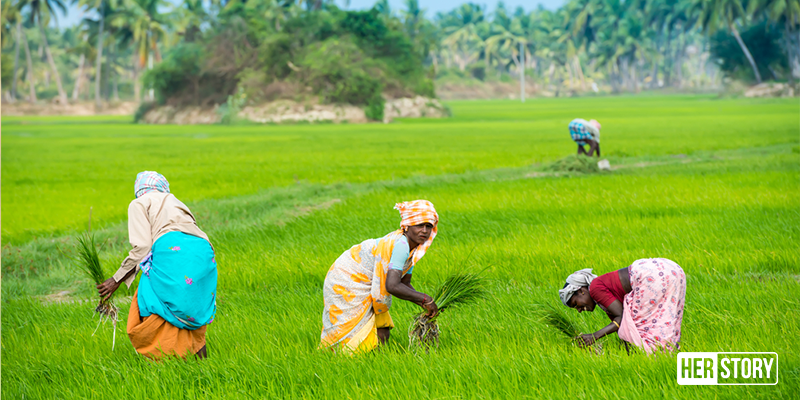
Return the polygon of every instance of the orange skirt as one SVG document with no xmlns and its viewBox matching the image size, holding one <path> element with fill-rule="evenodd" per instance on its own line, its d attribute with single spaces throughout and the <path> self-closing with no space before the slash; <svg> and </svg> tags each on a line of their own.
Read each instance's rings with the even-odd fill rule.
<svg viewBox="0 0 800 400">
<path fill-rule="evenodd" d="M 141 318 L 137 300 L 138 290 L 133 297 L 127 321 L 127 333 L 136 351 L 143 355 L 155 360 L 159 360 L 168 356 L 184 357 L 195 354 L 207 343 L 205 337 L 207 326 L 203 326 L 196 330 L 179 329 L 156 314 Z"/>
</svg>

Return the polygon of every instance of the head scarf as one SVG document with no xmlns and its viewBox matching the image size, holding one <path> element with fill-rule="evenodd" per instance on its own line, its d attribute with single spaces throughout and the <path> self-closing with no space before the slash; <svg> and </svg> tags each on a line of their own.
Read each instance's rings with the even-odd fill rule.
<svg viewBox="0 0 800 400">
<path fill-rule="evenodd" d="M 416 264 L 424 255 L 437 234 L 439 217 L 432 203 L 426 200 L 417 200 L 395 204 L 394 208 L 399 211 L 402 219 L 400 225 L 404 232 L 408 227 L 426 223 L 431 223 L 433 227 L 432 233 L 425 243 L 420 244 L 414 251 L 412 265 Z"/>
<path fill-rule="evenodd" d="M 570 299 L 573 295 L 576 292 L 581 288 L 588 287 L 597 276 L 592 273 L 592 268 L 587 268 L 575 272 L 566 279 L 566 285 L 563 289 L 559 290 L 559 295 L 563 304 L 567 306 Z"/>
<path fill-rule="evenodd" d="M 170 193 L 168 182 L 164 176 L 154 171 L 145 171 L 138 173 L 135 182 L 135 193 L 136 199 L 146 193 L 154 190 L 163 193 Z"/>
<path fill-rule="evenodd" d="M 596 120 L 592 119 L 592 120 L 588 122 L 593 125 L 599 130 L 601 129 L 601 124 Z"/>
</svg>

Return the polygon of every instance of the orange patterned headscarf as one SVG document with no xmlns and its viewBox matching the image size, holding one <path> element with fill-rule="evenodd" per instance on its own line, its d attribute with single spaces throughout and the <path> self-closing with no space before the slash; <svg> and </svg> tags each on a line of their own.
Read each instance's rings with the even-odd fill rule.
<svg viewBox="0 0 800 400">
<path fill-rule="evenodd" d="M 398 203 L 393 207 L 399 211 L 402 219 L 400 225 L 404 231 L 407 227 L 427 223 L 431 223 L 433 227 L 430 237 L 423 243 L 418 246 L 414 251 L 412 265 L 414 265 L 422 258 L 437 234 L 438 228 L 439 217 L 432 203 L 426 200 L 416 200 L 408 202 Z"/>
</svg>

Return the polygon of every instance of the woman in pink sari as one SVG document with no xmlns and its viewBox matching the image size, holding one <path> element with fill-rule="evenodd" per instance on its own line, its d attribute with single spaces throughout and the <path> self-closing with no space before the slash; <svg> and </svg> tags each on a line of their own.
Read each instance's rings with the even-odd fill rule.
<svg viewBox="0 0 800 400">
<path fill-rule="evenodd" d="M 596 332 L 579 336 L 581 345 L 591 345 L 598 339 L 612 333 L 617 332 L 620 338 L 641 348 L 648 353 L 658 350 L 674 351 L 679 349 L 686 288 L 686 279 L 684 271 L 673 261 L 663 258 L 639 259 L 627 267 L 598 277 L 591 273 L 592 269 L 579 270 L 568 277 L 565 286 L 559 292 L 562 303 L 581 312 L 586 311 L 592 312 L 598 304 L 613 322 Z"/>
</svg>

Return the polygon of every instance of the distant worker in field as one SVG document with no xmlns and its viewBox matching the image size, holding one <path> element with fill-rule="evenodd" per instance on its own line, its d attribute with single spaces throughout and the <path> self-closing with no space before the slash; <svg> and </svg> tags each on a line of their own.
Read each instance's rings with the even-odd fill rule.
<svg viewBox="0 0 800 400">
<path fill-rule="evenodd" d="M 592 312 L 598 304 L 613 322 L 595 333 L 578 336 L 580 345 L 591 345 L 598 339 L 617 331 L 620 338 L 641 348 L 649 353 L 658 350 L 674 351 L 679 349 L 686 288 L 686 278 L 683 270 L 673 261 L 662 258 L 638 259 L 628 267 L 605 274 L 599 277 L 591 273 L 591 269 L 582 269 L 569 276 L 559 294 L 563 304 L 580 312 L 587 311 Z"/>
<path fill-rule="evenodd" d="M 369 351 L 386 342 L 394 325 L 389 312 L 392 296 L 415 303 L 425 309 L 430 318 L 438 313 L 437 306 L 429 295 L 416 291 L 411 284 L 412 273 L 415 266 L 428 250 L 437 233 L 438 215 L 432 203 L 425 199 L 395 204 L 402 217 L 399 229 L 379 239 L 369 239 L 345 251 L 335 262 L 328 272 L 323 286 L 324 307 L 322 319 L 323 324 L 320 347 L 346 351 L 347 353 Z"/>
<path fill-rule="evenodd" d="M 578 118 L 571 121 L 569 125 L 570 134 L 572 138 L 578 145 L 577 155 L 586 155 L 590 157 L 596 152 L 597 157 L 600 157 L 600 149 L 599 145 L 601 124 L 595 120 L 588 121 Z M 584 147 L 585 145 L 589 145 L 589 151 L 587 152 Z"/>
<path fill-rule="evenodd" d="M 184 357 L 194 355 L 200 358 L 207 358 L 206 337 L 207 325 L 213 321 L 216 312 L 217 268 L 213 249 L 206 234 L 197 226 L 195 218 L 187 206 L 170 193 L 168 181 L 162 175 L 152 171 L 144 171 L 137 175 L 135 183 L 135 199 L 130 204 L 128 210 L 128 226 L 130 243 L 133 247 L 117 272 L 109 279 L 97 286 L 100 296 L 107 299 L 124 281 L 129 288 L 139 270 L 143 273 L 137 291 L 132 300 L 127 323 L 127 332 L 135 349 L 141 354 L 153 359 L 159 359 L 169 356 Z"/>
</svg>

